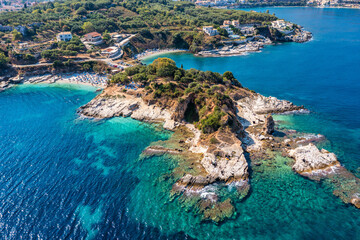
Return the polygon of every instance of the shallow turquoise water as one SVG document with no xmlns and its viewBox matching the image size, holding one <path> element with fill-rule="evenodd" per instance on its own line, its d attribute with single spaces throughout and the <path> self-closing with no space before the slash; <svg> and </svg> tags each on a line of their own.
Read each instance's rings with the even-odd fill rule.
<svg viewBox="0 0 360 240">
<path fill-rule="evenodd" d="M 200 223 L 200 218 L 182 208 L 176 199 L 171 201 L 169 195 L 173 180 L 167 179 L 167 175 L 176 165 L 176 160 L 166 157 L 155 157 L 139 160 L 139 155 L 143 149 L 154 141 L 168 139 L 172 134 L 159 130 L 156 126 L 142 123 L 126 118 L 117 118 L 99 121 L 80 119 L 75 110 L 96 96 L 95 89 L 72 86 L 25 85 L 0 93 L 0 239 L 106 239 L 316 239 L 360 239 L 360 225 L 359 210 L 344 204 L 325 185 L 310 181 L 294 174 L 284 159 L 278 156 L 261 166 L 252 166 L 250 196 L 235 205 L 239 213 L 236 219 L 217 225 L 210 223 Z M 311 115 L 275 117 L 281 125 L 302 131 L 321 133 L 330 139 L 324 143 L 325 147 L 336 152 L 339 156 L 340 161 L 359 176 L 359 127 L 359 59 L 360 11 L 343 9 L 275 8 L 269 10 L 301 24 L 314 33 L 314 41 L 304 44 L 289 44 L 267 47 L 263 52 L 240 57 L 216 58 L 196 58 L 187 54 L 174 54 L 169 56 L 188 68 L 192 67 L 223 72 L 231 69 L 245 86 L 265 94 L 285 98 L 304 105 L 313 111 Z"/>
</svg>

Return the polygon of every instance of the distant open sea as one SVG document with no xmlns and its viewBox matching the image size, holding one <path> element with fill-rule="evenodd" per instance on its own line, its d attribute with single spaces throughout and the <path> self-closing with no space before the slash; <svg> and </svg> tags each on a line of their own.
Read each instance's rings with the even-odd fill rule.
<svg viewBox="0 0 360 240">
<path fill-rule="evenodd" d="M 38 84 L 17 86 L 0 94 L 0 239 L 215 239 L 360 239 L 360 210 L 345 204 L 333 194 L 327 187 L 294 174 L 284 158 L 279 156 L 275 160 L 271 171 L 254 171 L 251 175 L 251 191 L 249 197 L 235 205 L 239 213 L 236 218 L 217 225 L 210 223 L 200 223 L 200 218 L 181 208 L 177 200 L 171 201 L 169 194 L 173 182 L 166 181 L 164 176 L 176 166 L 176 161 L 167 157 L 138 158 L 142 150 L 154 141 L 169 139 L 171 133 L 160 129 L 155 125 L 146 124 L 127 118 L 116 118 L 99 121 L 79 118 L 75 109 L 91 100 L 96 94 L 94 88 L 69 85 L 46 85 Z M 288 116 L 277 116 L 278 123 L 282 126 L 305 132 L 321 133 L 328 139 L 322 146 L 336 153 L 343 164 L 360 178 L 360 10 L 347 9 L 291 8 L 269 8 L 270 12 L 301 25 L 313 33 L 315 39 L 305 44 L 289 43 L 267 47 L 260 53 L 254 53 L 244 56 L 216 58 L 202 58 L 187 54 L 170 54 L 166 55 L 185 67 L 219 72 L 232 71 L 243 85 L 263 94 L 289 100 L 306 107 L 312 111 L 310 115 Z M 155 59 L 149 58 L 143 61 L 149 63 Z M 264 7 L 255 11 L 266 11 Z"/>
</svg>

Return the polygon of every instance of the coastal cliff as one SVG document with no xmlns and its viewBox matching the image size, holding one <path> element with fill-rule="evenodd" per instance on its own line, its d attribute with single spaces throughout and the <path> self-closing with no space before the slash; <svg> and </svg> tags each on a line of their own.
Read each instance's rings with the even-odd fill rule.
<svg viewBox="0 0 360 240">
<path fill-rule="evenodd" d="M 79 108 L 78 112 L 83 116 L 97 118 L 109 118 L 119 116 L 129 117 L 142 121 L 162 124 L 164 128 L 175 132 L 169 141 L 157 142 L 143 151 L 142 158 L 163 154 L 170 154 L 178 159 L 178 164 L 171 176 L 174 182 L 173 187 L 169 191 L 173 199 L 177 199 L 181 205 L 202 216 L 203 221 L 221 222 L 226 219 L 236 217 L 237 211 L 234 204 L 249 195 L 250 182 L 249 164 L 261 164 L 264 159 L 273 157 L 276 153 L 295 158 L 294 171 L 302 175 L 306 172 L 339 165 L 335 155 L 319 149 L 314 145 L 305 146 L 322 138 L 316 135 L 309 138 L 305 136 L 292 136 L 290 132 L 279 136 L 274 134 L 275 124 L 271 114 L 302 112 L 306 111 L 303 106 L 296 106 L 290 102 L 272 97 L 266 97 L 242 87 L 229 71 L 222 75 L 214 73 L 179 69 L 171 59 L 158 59 L 148 66 L 137 66 L 114 76 L 109 87 L 87 104 Z M 342 197 L 351 193 L 345 189 L 338 188 L 338 194 L 345 202 L 359 206 L 357 179 L 350 198 Z M 344 176 L 344 171 L 338 176 Z"/>
</svg>

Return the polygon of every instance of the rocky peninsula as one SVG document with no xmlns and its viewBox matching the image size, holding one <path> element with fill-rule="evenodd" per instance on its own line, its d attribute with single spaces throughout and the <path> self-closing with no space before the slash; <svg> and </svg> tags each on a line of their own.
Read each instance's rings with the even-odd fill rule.
<svg viewBox="0 0 360 240">
<path fill-rule="evenodd" d="M 145 158 L 161 154 L 169 154 L 178 160 L 178 165 L 170 176 L 174 183 L 172 189 L 168 189 L 170 195 L 186 208 L 201 216 L 204 221 L 220 222 L 226 219 L 235 217 L 237 213 L 234 203 L 238 202 L 245 198 L 249 193 L 251 183 L 250 179 L 249 164 L 261 164 L 264 159 L 280 154 L 290 158 L 294 171 L 313 180 L 332 179 L 328 182 L 334 185 L 334 194 L 338 196 L 345 202 L 359 207 L 360 184 L 357 178 L 340 165 L 335 155 L 324 150 L 319 150 L 313 143 L 322 138 L 317 135 L 310 136 L 295 134 L 291 131 L 275 134 L 277 130 L 271 114 L 305 111 L 304 106 L 297 106 L 288 101 L 263 96 L 243 87 L 229 71 L 222 74 L 177 68 L 172 59 L 160 58 L 148 66 L 138 66 L 127 69 L 125 73 L 120 73 L 113 76 L 110 85 L 100 94 L 87 104 L 79 108 L 78 112 L 83 116 L 94 118 L 109 118 L 118 116 L 129 117 L 142 121 L 161 124 L 164 128 L 175 132 L 169 140 L 155 143 L 143 151 L 142 157 Z M 351 184 L 351 188 L 345 187 L 344 182 Z"/>
</svg>

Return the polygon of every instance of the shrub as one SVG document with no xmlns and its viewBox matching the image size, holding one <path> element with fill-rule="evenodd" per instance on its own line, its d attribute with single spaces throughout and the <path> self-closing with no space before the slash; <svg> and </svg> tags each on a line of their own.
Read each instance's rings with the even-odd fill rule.
<svg viewBox="0 0 360 240">
<path fill-rule="evenodd" d="M 215 108 L 214 111 L 203 119 L 202 118 L 200 128 L 203 132 L 204 133 L 211 133 L 217 131 L 221 125 L 220 124 L 221 117 L 225 114 L 222 112 L 221 112 L 219 108 Z"/>
<path fill-rule="evenodd" d="M 112 84 L 113 83 L 117 83 L 126 84 L 130 83 L 130 80 L 126 74 L 122 73 L 118 73 L 114 75 L 113 75 L 111 79 Z"/>
<path fill-rule="evenodd" d="M 220 142 L 214 137 L 213 136 L 210 140 L 211 145 L 212 144 L 216 144 Z"/>
</svg>

